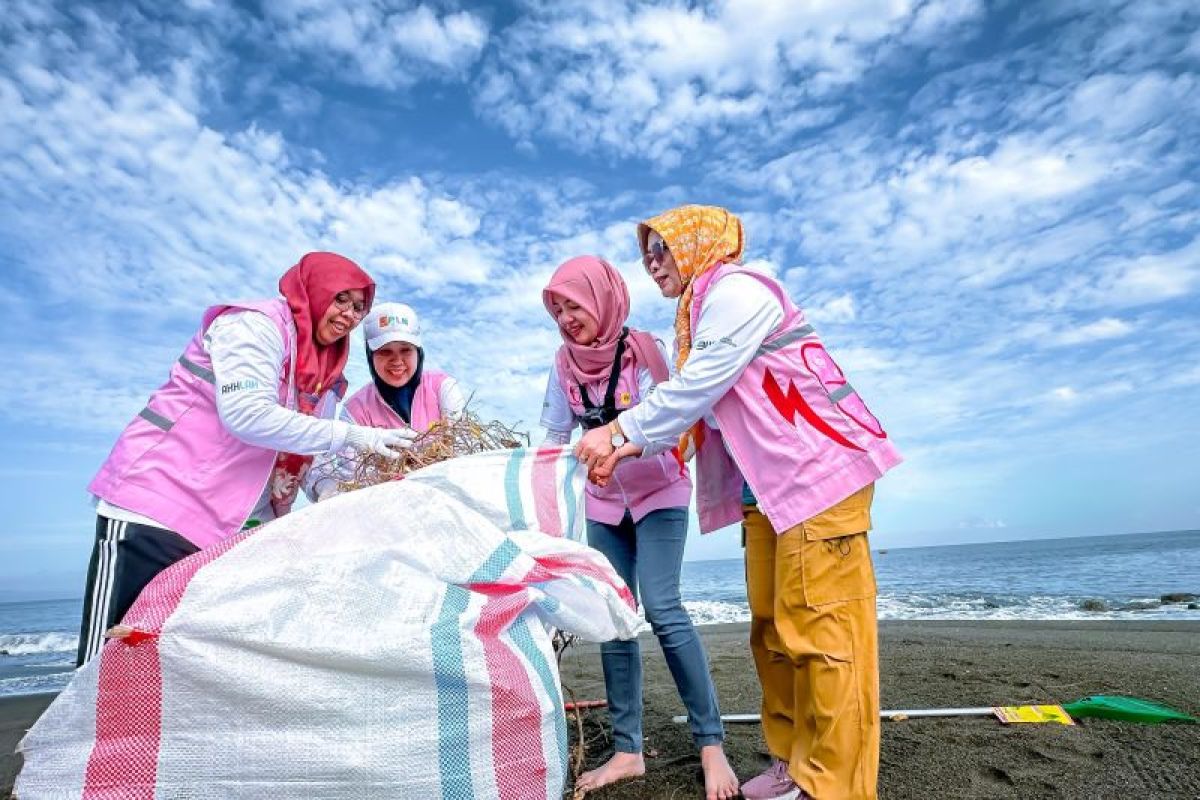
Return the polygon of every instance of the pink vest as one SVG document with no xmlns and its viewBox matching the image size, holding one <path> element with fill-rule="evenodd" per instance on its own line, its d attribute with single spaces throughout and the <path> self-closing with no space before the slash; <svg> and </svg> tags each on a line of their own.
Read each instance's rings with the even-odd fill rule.
<svg viewBox="0 0 1200 800">
<path fill-rule="evenodd" d="M 203 336 L 217 316 L 232 310 L 253 310 L 269 316 L 283 336 L 286 353 L 278 393 L 279 403 L 292 410 L 297 407 L 294 371 L 295 357 L 295 328 L 286 300 L 279 299 L 212 306 L 205 312 L 201 327 L 171 370 L 168 380 L 151 396 L 144 409 L 127 425 L 88 488 L 92 494 L 112 504 L 155 519 L 202 549 L 240 530 L 261 497 L 274 468 L 277 452 L 243 443 L 224 427 L 217 412 L 215 379 L 210 358 L 202 345 Z M 344 390 L 344 381 L 324 393 L 318 404 L 318 414 L 323 414 Z"/>
<path fill-rule="evenodd" d="M 818 514 L 877 479 L 902 460 L 881 427 L 780 284 L 766 275 L 735 265 L 722 265 L 697 279 L 691 312 L 694 330 L 707 293 L 720 278 L 737 273 L 753 276 L 772 290 L 784 309 L 784 320 L 764 342 L 736 383 L 712 408 L 720 431 L 704 426 L 697 452 L 697 507 L 701 531 L 706 533 L 742 520 L 741 493 L 743 478 L 753 491 L 761 509 L 777 532 L 782 532 Z"/>
<path fill-rule="evenodd" d="M 608 486 L 600 488 L 590 482 L 586 482 L 586 515 L 588 519 L 611 525 L 619 525 L 627 509 L 635 522 L 654 510 L 690 505 L 692 486 L 689 472 L 672 450 L 654 457 L 625 459 L 618 465 Z M 625 410 L 641 402 L 635 368 L 625 368 L 619 376 L 615 394 L 615 404 L 618 410 Z M 572 412 L 578 417 L 585 411 L 578 383 L 571 380 L 568 372 L 560 369 L 558 373 L 560 384 L 566 394 Z M 589 397 L 597 404 L 602 403 L 607 385 L 606 380 L 588 385 Z"/>
<path fill-rule="evenodd" d="M 409 427 L 382 397 L 373 381 L 355 392 L 346 402 L 345 410 L 357 424 L 373 427 L 391 429 Z M 422 433 L 442 417 L 440 402 L 440 389 L 447 377 L 445 373 L 434 371 L 424 371 L 419 385 L 413 397 L 411 409 L 411 428 Z"/>
</svg>

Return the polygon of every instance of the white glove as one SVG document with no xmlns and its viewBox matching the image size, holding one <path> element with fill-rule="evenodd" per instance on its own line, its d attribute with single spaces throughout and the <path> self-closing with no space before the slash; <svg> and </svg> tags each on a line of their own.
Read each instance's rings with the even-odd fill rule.
<svg viewBox="0 0 1200 800">
<path fill-rule="evenodd" d="M 400 450 L 409 448 L 418 435 L 412 428 L 394 429 L 384 429 L 355 425 L 351 425 L 346 437 L 346 445 L 360 452 L 374 453 L 391 458 L 400 458 Z"/>
</svg>

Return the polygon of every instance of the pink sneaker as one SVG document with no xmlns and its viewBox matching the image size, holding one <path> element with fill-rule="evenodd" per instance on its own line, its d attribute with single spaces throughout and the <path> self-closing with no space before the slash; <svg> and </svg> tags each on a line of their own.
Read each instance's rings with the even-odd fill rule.
<svg viewBox="0 0 1200 800">
<path fill-rule="evenodd" d="M 809 797 L 791 778 L 787 771 L 787 763 L 778 759 L 773 759 L 773 763 L 766 771 L 742 784 L 741 791 L 745 800 L 805 800 Z"/>
</svg>

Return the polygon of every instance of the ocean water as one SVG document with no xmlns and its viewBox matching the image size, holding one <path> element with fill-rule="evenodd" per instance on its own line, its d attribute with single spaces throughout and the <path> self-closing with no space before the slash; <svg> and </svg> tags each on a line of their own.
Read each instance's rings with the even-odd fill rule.
<svg viewBox="0 0 1200 800">
<path fill-rule="evenodd" d="M 27 602 L 0 603 L 0 696 L 60 690 L 65 685 L 73 669 L 82 610 L 82 600 L 50 600 Z"/>
<path fill-rule="evenodd" d="M 1188 609 L 1186 604 L 1161 604 L 1162 595 L 1181 593 L 1200 595 L 1200 531 L 1172 532 L 895 549 L 873 552 L 878 590 L 879 619 L 1044 619 L 1200 619 L 1200 610 Z M 741 559 L 684 563 L 681 593 L 695 623 L 749 621 Z"/>
<path fill-rule="evenodd" d="M 1176 593 L 1200 594 L 1200 531 L 1176 532 L 899 549 L 875 553 L 880 619 L 1200 619 L 1200 610 L 1188 609 L 1186 604 L 1161 604 L 1161 595 Z M 0 696 L 59 690 L 68 682 L 73 667 L 81 608 L 80 600 L 0 603 Z M 682 579 L 683 599 L 696 624 L 749 620 L 741 560 L 685 562 Z"/>
</svg>

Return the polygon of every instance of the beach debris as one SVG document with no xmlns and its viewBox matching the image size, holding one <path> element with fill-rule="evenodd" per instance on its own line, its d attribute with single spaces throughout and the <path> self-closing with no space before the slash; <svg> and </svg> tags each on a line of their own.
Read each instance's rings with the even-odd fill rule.
<svg viewBox="0 0 1200 800">
<path fill-rule="evenodd" d="M 1091 717 L 1151 724 L 1166 722 L 1196 723 L 1200 721 L 1194 717 L 1153 701 L 1127 696 L 1095 695 L 1062 705 L 1075 718 Z"/>
<path fill-rule="evenodd" d="M 568 702 L 564 704 L 564 711 L 568 711 L 585 710 L 595 708 L 603 708 L 607 707 L 607 700 L 584 700 L 582 701 Z"/>
<path fill-rule="evenodd" d="M 134 646 L 148 640 L 157 638 L 157 634 L 144 631 L 122 624 L 118 624 L 108 629 L 103 636 L 107 639 L 117 639 L 123 641 L 126 645 Z"/>
<path fill-rule="evenodd" d="M 1004 724 L 1020 723 L 1075 725 L 1074 719 L 1059 705 L 1027 705 L 1025 706 L 1002 706 L 993 708 L 994 715 Z"/>
<path fill-rule="evenodd" d="M 529 434 L 498 421 L 484 422 L 468 407 L 458 419 L 444 418 L 435 422 L 425 431 L 416 437 L 409 448 L 402 450 L 399 458 L 391 458 L 375 453 L 340 454 L 337 458 L 352 476 L 347 480 L 339 482 L 338 489 L 344 493 L 400 479 L 414 471 L 461 456 L 490 451 L 519 448 L 530 444 Z"/>
<path fill-rule="evenodd" d="M 1075 724 L 1071 718 L 1090 717 L 1153 724 L 1164 722 L 1199 723 L 1199 719 L 1156 702 L 1127 696 L 1094 695 L 1058 705 L 1038 705 L 881 710 L 880 717 L 894 722 L 915 718 L 967 716 L 996 716 L 1004 723 L 1023 722 L 1051 722 L 1067 725 Z M 720 720 L 731 723 L 752 723 L 761 721 L 760 714 L 723 714 Z M 688 717 L 680 715 L 672 718 L 674 723 L 685 723 Z"/>
</svg>

